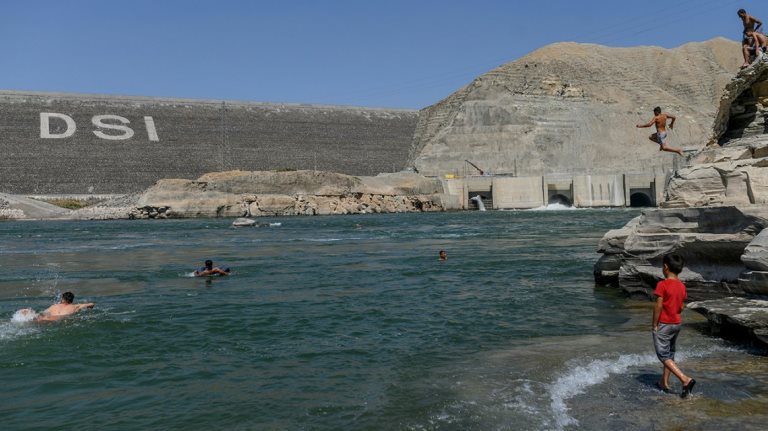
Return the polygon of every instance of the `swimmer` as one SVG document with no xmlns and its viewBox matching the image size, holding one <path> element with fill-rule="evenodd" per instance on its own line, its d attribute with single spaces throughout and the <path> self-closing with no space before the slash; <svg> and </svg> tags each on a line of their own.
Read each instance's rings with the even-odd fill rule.
<svg viewBox="0 0 768 431">
<path fill-rule="evenodd" d="M 93 303 L 73 304 L 74 298 L 74 294 L 71 292 L 64 292 L 61 297 L 60 302 L 51 306 L 37 316 L 35 320 L 38 321 L 56 321 L 76 313 L 84 309 L 91 309 L 96 305 Z"/>
<path fill-rule="evenodd" d="M 440 250 L 439 253 L 439 259 L 440 261 L 444 261 L 447 260 L 447 254 L 445 250 Z"/>
<path fill-rule="evenodd" d="M 218 267 L 214 267 L 212 260 L 205 260 L 205 266 L 200 268 L 194 272 L 194 276 L 199 277 L 218 275 L 225 276 L 230 275 L 230 269 L 226 268 L 222 269 Z"/>
</svg>

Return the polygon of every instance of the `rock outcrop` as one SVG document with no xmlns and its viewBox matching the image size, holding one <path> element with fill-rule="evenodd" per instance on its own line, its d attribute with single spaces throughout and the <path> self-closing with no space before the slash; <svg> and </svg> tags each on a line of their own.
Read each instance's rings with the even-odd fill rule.
<svg viewBox="0 0 768 431">
<path fill-rule="evenodd" d="M 168 179 L 159 181 L 139 198 L 137 210 L 133 214 L 134 218 L 226 217 L 259 216 L 321 215 L 439 211 L 458 208 L 457 197 L 444 194 L 441 181 L 410 173 L 384 174 L 374 177 L 358 177 L 335 173 L 315 171 L 264 172 L 231 171 L 207 174 L 195 180 Z"/>
<path fill-rule="evenodd" d="M 715 334 L 730 338 L 758 341 L 763 347 L 768 347 L 768 301 L 764 300 L 733 297 L 723 299 L 688 303 L 687 307 L 702 314 L 708 318 L 711 327 Z"/>
<path fill-rule="evenodd" d="M 702 43 L 690 43 L 674 49 L 654 47 L 616 48 L 572 43 L 554 44 L 490 71 L 442 101 L 421 111 L 408 162 L 424 175 L 439 175 L 463 171 L 465 158 L 490 172 L 534 176 L 556 173 L 610 174 L 619 171 L 664 173 L 672 167 L 672 157 L 659 157 L 658 147 L 648 142 L 649 129 L 639 130 L 633 126 L 652 117 L 652 108 L 658 105 L 680 117 L 671 138 L 675 146 L 701 148 L 711 134 L 711 126 L 723 89 L 732 78 L 742 60 L 739 45 L 734 41 L 718 38 Z"/>
<path fill-rule="evenodd" d="M 660 268 L 663 255 L 673 252 L 680 254 L 686 259 L 686 269 L 679 275 L 687 285 L 690 299 L 697 301 L 688 306 L 708 317 L 713 328 L 727 336 L 742 336 L 765 343 L 768 334 L 768 230 L 764 230 L 768 223 L 768 86 L 768 60 L 762 59 L 740 72 L 727 87 L 721 99 L 708 144 L 690 160 L 690 166 L 673 172 L 666 189 L 666 197 L 660 209 L 648 210 L 622 228 L 608 232 L 600 242 L 599 252 L 604 254 L 595 265 L 595 278 L 598 283 L 616 285 L 628 293 L 651 296 L 653 287 L 662 276 Z"/>
<path fill-rule="evenodd" d="M 600 242 L 597 252 L 604 253 L 595 266 L 595 277 L 599 284 L 619 285 L 626 293 L 651 297 L 656 283 L 662 278 L 661 261 L 665 254 L 678 253 L 686 258 L 686 267 L 680 275 L 687 285 L 690 299 L 697 300 L 718 298 L 745 293 L 738 280 L 745 266 L 740 259 L 745 248 L 768 224 L 768 208 L 755 206 L 746 208 L 722 207 L 648 210 L 621 229 L 609 231 Z"/>
</svg>

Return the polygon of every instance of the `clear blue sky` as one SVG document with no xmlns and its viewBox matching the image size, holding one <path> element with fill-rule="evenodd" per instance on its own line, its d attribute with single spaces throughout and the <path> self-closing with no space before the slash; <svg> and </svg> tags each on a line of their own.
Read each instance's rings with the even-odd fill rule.
<svg viewBox="0 0 768 431">
<path fill-rule="evenodd" d="M 486 71 L 550 43 L 561 41 L 591 42 L 614 46 L 657 45 L 669 47 L 719 36 L 738 39 L 742 28 L 735 11 L 742 7 L 759 18 L 768 20 L 768 3 L 761 1 L 703 0 L 657 1 L 558 0 L 544 1 L 522 0 L 273 0 L 269 1 L 203 0 L 99 0 L 2 0 L 0 7 L 0 89 L 50 91 L 390 107 L 421 108 L 439 101 Z"/>
</svg>

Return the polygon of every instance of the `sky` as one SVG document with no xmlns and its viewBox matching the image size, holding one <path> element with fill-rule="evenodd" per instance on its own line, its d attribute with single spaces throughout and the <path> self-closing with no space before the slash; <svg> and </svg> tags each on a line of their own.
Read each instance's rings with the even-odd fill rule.
<svg viewBox="0 0 768 431">
<path fill-rule="evenodd" d="M 440 101 L 485 72 L 553 42 L 571 41 L 616 46 L 659 45 L 667 48 L 720 36 L 736 40 L 741 36 L 741 24 L 735 12 L 741 7 L 762 20 L 768 19 L 768 4 L 763 0 L 648 0 L 644 1 L 596 0 L 356 0 L 215 0 L 97 0 L 0 0 L 0 89 L 270 102 L 321 104 L 420 109 Z"/>
</svg>

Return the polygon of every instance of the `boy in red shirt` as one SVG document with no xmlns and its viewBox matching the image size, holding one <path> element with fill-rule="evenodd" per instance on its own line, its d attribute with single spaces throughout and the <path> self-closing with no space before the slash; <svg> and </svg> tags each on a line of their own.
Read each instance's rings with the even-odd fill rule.
<svg viewBox="0 0 768 431">
<path fill-rule="evenodd" d="M 674 374 L 683 384 L 683 390 L 680 396 L 685 399 L 692 391 L 696 381 L 683 373 L 673 360 L 676 348 L 676 341 L 680 330 L 681 320 L 680 314 L 683 309 L 683 302 L 687 297 L 685 285 L 678 279 L 678 275 L 682 270 L 684 263 L 683 258 L 675 253 L 663 256 L 663 273 L 666 279 L 658 283 L 654 293 L 657 297 L 653 313 L 653 338 L 655 350 L 658 358 L 664 364 L 662 380 L 656 384 L 663 392 L 670 392 L 669 381 L 670 373 Z"/>
</svg>

